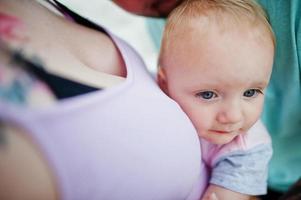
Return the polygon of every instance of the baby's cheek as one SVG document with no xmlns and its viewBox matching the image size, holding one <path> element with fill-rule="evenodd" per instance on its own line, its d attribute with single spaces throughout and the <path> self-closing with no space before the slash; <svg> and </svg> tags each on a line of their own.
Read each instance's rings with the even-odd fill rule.
<svg viewBox="0 0 301 200">
<path fill-rule="evenodd" d="M 256 104 L 248 108 L 249 109 L 245 118 L 245 126 L 247 130 L 253 126 L 260 118 L 262 111 L 263 103 L 261 99 L 259 99 L 257 103 L 256 101 Z"/>
<path fill-rule="evenodd" d="M 255 115 L 251 118 L 249 120 L 245 125 L 244 130 L 244 132 L 246 132 L 259 120 L 260 116 L 260 114 L 256 114 L 258 115 Z"/>
<path fill-rule="evenodd" d="M 207 121 L 203 119 L 199 119 L 199 120 L 196 121 L 196 119 L 193 123 L 196 129 L 199 136 L 202 137 L 206 136 L 207 132 L 209 129 L 208 125 L 204 122 L 208 122 Z"/>
</svg>

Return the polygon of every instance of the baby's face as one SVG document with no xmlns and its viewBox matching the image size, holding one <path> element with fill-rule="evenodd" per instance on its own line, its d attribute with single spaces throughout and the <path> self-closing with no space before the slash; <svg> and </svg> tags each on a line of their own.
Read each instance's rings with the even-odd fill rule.
<svg viewBox="0 0 301 200">
<path fill-rule="evenodd" d="M 163 72 L 165 74 L 166 86 L 165 92 L 179 104 L 189 117 L 197 130 L 200 137 L 205 139 L 210 142 L 217 144 L 224 144 L 229 142 L 238 135 L 245 132 L 259 119 L 263 106 L 265 89 L 269 81 L 271 73 L 273 60 L 274 48 L 272 41 L 266 34 L 262 36 L 263 32 L 259 30 L 255 31 L 240 29 L 222 31 L 216 27 L 211 25 L 207 30 L 206 34 L 202 34 L 197 31 L 187 32 L 176 39 L 171 39 L 170 47 L 165 53 Z"/>
</svg>

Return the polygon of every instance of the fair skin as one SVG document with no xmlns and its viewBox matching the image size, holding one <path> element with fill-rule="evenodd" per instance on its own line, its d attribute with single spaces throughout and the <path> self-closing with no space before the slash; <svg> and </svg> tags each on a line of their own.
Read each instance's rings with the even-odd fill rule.
<svg viewBox="0 0 301 200">
<path fill-rule="evenodd" d="M 165 52 L 164 67 L 160 68 L 159 78 L 164 81 L 166 85 L 165 92 L 178 103 L 191 119 L 199 134 L 199 136 L 214 144 L 226 144 L 233 140 L 236 136 L 249 130 L 259 118 L 261 113 L 264 100 L 264 91 L 268 83 L 271 74 L 273 57 L 273 45 L 271 39 L 260 38 L 257 32 L 242 28 L 240 29 L 228 29 L 221 34 L 217 25 L 213 22 L 207 29 L 206 33 L 199 30 L 186 32 L 177 40 L 171 39 L 170 48 Z M 198 40 L 193 39 L 201 36 L 202 39 Z"/>
<path fill-rule="evenodd" d="M 19 33 L 26 34 L 25 37 L 29 39 L 26 47 L 30 53 L 38 53 L 41 58 L 46 62 L 45 66 L 55 70 L 55 66 L 76 66 L 82 70 L 90 69 L 86 72 L 92 75 L 97 75 L 95 69 L 103 75 L 113 75 L 121 78 L 126 76 L 121 60 L 118 53 L 111 40 L 103 34 L 68 22 L 61 19 L 33 3 L 27 4 L 32 1 L 9 1 L 1 1 L 0 11 L 17 17 L 25 23 L 25 30 Z M 4 173 L 3 180 L 9 180 L 8 185 L 3 185 L 0 196 L 4 199 L 47 199 L 58 199 L 56 184 L 50 169 L 33 142 L 28 138 L 24 137 L 24 130 L 15 127 L 14 125 L 9 124 L 4 128 L 0 128 L 3 133 L 6 142 L 5 145 L 6 151 L 2 151 L 1 158 L 3 161 L 1 167 Z M 99 83 L 103 78 L 91 82 L 92 78 L 87 78 L 84 82 L 89 85 L 102 87 L 103 83 Z M 86 45 L 77 43 L 79 37 L 85 38 Z M 68 68 L 67 72 L 73 72 L 74 68 Z M 143 7 L 138 7 L 137 13 L 141 12 L 143 14 L 144 11 L 138 11 Z M 137 1 L 137 4 L 143 4 L 145 1 Z M 98 59 L 101 53 L 105 59 Z M 90 52 L 97 52 L 100 53 L 96 55 Z M 92 67 L 93 73 L 88 72 Z M 70 32 L 75 32 L 79 34 L 70 34 Z M 82 52 L 89 52 L 89 54 L 82 54 Z M 18 172 L 23 172 L 19 177 Z M 65 72 L 59 72 L 64 76 Z M 76 78 L 88 77 L 86 76 L 81 76 Z M 10 154 L 5 153 L 10 150 Z M 48 26 L 44 25 L 46 21 Z"/>
<path fill-rule="evenodd" d="M 259 118 L 262 110 L 264 99 L 264 93 L 270 77 L 272 68 L 274 50 L 274 46 L 270 35 L 263 31 L 262 27 L 250 27 L 246 25 L 238 24 L 232 27 L 221 26 L 219 23 L 209 23 L 205 20 L 192 20 L 193 22 L 182 25 L 185 27 L 178 27 L 174 30 L 174 34 L 170 34 L 168 40 L 168 46 L 161 57 L 161 61 L 158 76 L 159 85 L 165 92 L 168 95 L 177 102 L 189 117 L 197 130 L 200 137 L 212 143 L 221 145 L 229 143 L 238 135 L 247 132 Z M 248 199 L 248 196 L 240 194 L 212 185 L 210 185 L 205 194 L 204 199 L 214 192 L 218 199 Z"/>
<path fill-rule="evenodd" d="M 171 12 L 173 8 L 180 4 L 183 0 L 129 0 L 113 0 L 113 2 L 129 12 L 139 15 L 155 17 L 167 17 L 167 15 Z"/>
<path fill-rule="evenodd" d="M 5 0 L 0 2 L 1 21 L 4 25 L 9 17 L 14 20 L 18 20 L 18 23 L 10 23 L 12 32 L 19 35 L 15 38 L 2 37 L 0 39 L 4 39 L 7 44 L 16 48 L 21 48 L 28 57 L 39 57 L 43 62 L 45 69 L 50 72 L 57 75 L 98 88 L 110 87 L 123 81 L 126 74 L 122 59 L 110 38 L 100 32 L 84 27 L 58 16 L 33 0 L 21 1 L 18 3 Z M 99 52 L 107 59 L 99 59 L 99 54 L 95 52 Z M 86 38 L 84 43 L 77 39 L 80 37 Z M 75 32 L 76 34 L 70 35 L 70 32 Z M 19 39 L 26 38 L 25 41 Z"/>
</svg>

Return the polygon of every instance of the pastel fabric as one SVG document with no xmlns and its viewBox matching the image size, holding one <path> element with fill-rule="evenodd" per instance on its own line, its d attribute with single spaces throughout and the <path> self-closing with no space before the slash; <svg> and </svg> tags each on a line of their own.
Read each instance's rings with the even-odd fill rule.
<svg viewBox="0 0 301 200">
<path fill-rule="evenodd" d="M 196 131 L 190 121 L 178 105 L 166 96 L 159 88 L 146 69 L 143 62 L 133 49 L 124 42 L 112 35 L 114 40 L 122 55 L 126 65 L 127 75 L 125 82 L 112 88 L 98 91 L 60 101 L 53 106 L 40 109 L 17 106 L 6 101 L 0 101 L 0 120 L 15 123 L 26 129 L 29 135 L 39 146 L 40 150 L 46 158 L 53 171 L 59 189 L 60 199 L 68 200 L 99 199 L 122 200 L 126 199 L 165 200 L 199 199 L 207 183 L 207 172 L 200 158 L 201 154 L 200 145 Z"/>
<path fill-rule="evenodd" d="M 265 8 L 276 36 L 277 41 L 273 71 L 270 84 L 267 90 L 262 120 L 271 135 L 272 139 L 274 153 L 270 165 L 268 183 L 270 188 L 281 191 L 286 191 L 288 187 L 298 180 L 301 176 L 301 148 L 300 144 L 301 138 L 301 1 L 297 0 L 257 0 Z M 152 19 L 147 21 L 147 25 L 150 33 L 155 42 L 156 46 L 159 47 L 165 21 Z"/>
</svg>

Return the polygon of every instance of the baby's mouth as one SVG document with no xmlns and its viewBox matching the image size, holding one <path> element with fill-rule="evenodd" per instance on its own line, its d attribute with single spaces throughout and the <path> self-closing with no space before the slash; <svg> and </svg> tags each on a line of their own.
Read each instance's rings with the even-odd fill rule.
<svg viewBox="0 0 301 200">
<path fill-rule="evenodd" d="M 221 134 L 229 134 L 234 132 L 235 131 L 231 131 L 217 130 L 208 130 L 211 132 Z"/>
</svg>

